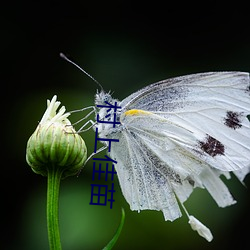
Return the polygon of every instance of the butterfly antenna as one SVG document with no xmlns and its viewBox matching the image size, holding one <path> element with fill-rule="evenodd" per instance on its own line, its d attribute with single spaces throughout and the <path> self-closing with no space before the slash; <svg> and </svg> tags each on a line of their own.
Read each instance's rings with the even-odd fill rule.
<svg viewBox="0 0 250 250">
<path fill-rule="evenodd" d="M 67 56 L 62 53 L 60 53 L 60 57 L 62 58 L 76 67 L 90 78 L 100 87 L 103 92 L 104 90 L 102 86 L 97 80 L 84 70 L 78 65 L 67 57 Z"/>
</svg>

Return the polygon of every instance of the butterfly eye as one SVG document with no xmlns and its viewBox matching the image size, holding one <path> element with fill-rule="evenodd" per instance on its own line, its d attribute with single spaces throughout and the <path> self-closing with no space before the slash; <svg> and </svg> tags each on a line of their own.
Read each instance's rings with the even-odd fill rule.
<svg viewBox="0 0 250 250">
<path fill-rule="evenodd" d="M 108 94 L 106 93 L 103 98 L 103 103 L 108 102 L 110 103 L 112 99 L 110 95 L 111 94 Z"/>
</svg>

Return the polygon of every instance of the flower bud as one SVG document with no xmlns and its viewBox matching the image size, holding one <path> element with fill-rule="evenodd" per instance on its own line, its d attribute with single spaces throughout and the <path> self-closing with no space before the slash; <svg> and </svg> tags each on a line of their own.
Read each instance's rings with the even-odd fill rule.
<svg viewBox="0 0 250 250">
<path fill-rule="evenodd" d="M 67 118 L 71 113 L 65 113 L 66 109 L 63 105 L 57 113 L 56 112 L 61 102 L 56 101 L 57 96 L 54 96 L 51 101 L 47 100 L 47 109 L 44 114 L 41 121 L 34 132 L 29 139 L 27 144 L 26 159 L 27 162 L 35 173 L 47 176 L 49 169 L 53 168 L 56 170 L 62 171 L 62 177 L 65 177 L 77 174 L 82 167 L 87 157 L 87 150 L 84 142 L 80 135 L 76 133 L 70 122 Z"/>
</svg>

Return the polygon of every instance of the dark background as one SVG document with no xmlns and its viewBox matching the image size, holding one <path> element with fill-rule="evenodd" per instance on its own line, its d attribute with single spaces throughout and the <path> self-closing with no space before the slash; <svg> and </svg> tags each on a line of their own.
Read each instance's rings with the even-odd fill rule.
<svg viewBox="0 0 250 250">
<path fill-rule="evenodd" d="M 44 1 L 33 3 L 21 1 L 1 5 L 1 82 L 2 92 L 1 105 L 2 109 L 1 130 L 3 136 L 2 145 L 2 205 L 1 241 L 2 249 L 32 249 L 41 250 L 48 249 L 45 208 L 46 200 L 46 178 L 33 173 L 25 161 L 26 142 L 35 129 L 46 107 L 46 99 L 51 99 L 55 93 L 68 111 L 92 105 L 97 87 L 96 83 L 59 57 L 59 53 L 63 52 L 69 56 L 102 84 L 105 90 L 114 92 L 113 96 L 121 100 L 143 86 L 170 77 L 199 72 L 229 70 L 250 71 L 250 50 L 248 5 L 244 6 L 240 2 L 219 6 L 217 2 L 188 3 L 152 2 L 119 1 L 107 2 L 76 2 Z M 196 190 L 187 202 L 188 210 L 210 228 L 214 236 L 214 241 L 208 243 L 191 230 L 184 216 L 174 222 L 165 222 L 161 212 L 153 211 L 132 212 L 121 194 L 117 178 L 114 184 L 117 192 L 113 195 L 116 200 L 113 208 L 89 205 L 92 168 L 91 161 L 78 177 L 70 177 L 62 182 L 60 196 L 60 225 L 63 249 L 77 250 L 84 249 L 101 249 L 112 237 L 120 221 L 121 207 L 125 208 L 126 218 L 122 233 L 114 249 L 210 249 L 229 248 L 232 244 L 241 249 L 248 249 L 247 242 L 249 235 L 249 191 L 234 178 L 225 181 L 238 202 L 235 206 L 222 209 L 218 207 L 205 190 Z M 93 150 L 94 133 L 90 132 L 82 135 L 86 142 L 90 154 Z M 249 175 L 246 179 L 246 186 L 250 186 Z M 72 116 L 72 121 L 77 120 L 77 116 Z"/>
</svg>

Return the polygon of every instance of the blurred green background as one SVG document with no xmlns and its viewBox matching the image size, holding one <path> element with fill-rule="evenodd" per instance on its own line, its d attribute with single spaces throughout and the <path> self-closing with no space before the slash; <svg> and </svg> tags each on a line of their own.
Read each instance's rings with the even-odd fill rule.
<svg viewBox="0 0 250 250">
<path fill-rule="evenodd" d="M 144 2 L 137 6 L 135 1 L 91 2 L 63 2 L 55 1 L 29 2 L 20 1 L 1 4 L 1 41 L 2 123 L 2 190 L 3 200 L 2 205 L 1 249 L 47 250 L 48 246 L 46 226 L 46 178 L 34 174 L 25 161 L 26 142 L 35 129 L 46 107 L 46 100 L 56 94 L 68 111 L 93 105 L 97 86 L 92 80 L 59 57 L 59 53 L 63 52 L 69 56 L 102 84 L 105 90 L 111 90 L 114 97 L 121 100 L 138 89 L 151 83 L 171 77 L 198 72 L 226 70 L 250 71 L 249 19 L 246 7 L 234 5 L 220 6 L 209 1 L 209 5 L 196 6 L 153 2 Z M 62 181 L 60 195 L 60 224 L 63 250 L 102 249 L 111 238 L 119 224 L 122 206 L 126 213 L 125 224 L 121 235 L 114 249 L 225 249 L 235 244 L 239 249 L 248 249 L 249 225 L 249 189 L 240 184 L 234 177 L 226 182 L 238 203 L 228 208 L 219 208 L 205 190 L 196 190 L 185 204 L 189 211 L 211 229 L 214 239 L 210 244 L 190 229 L 185 216 L 173 222 L 165 222 L 161 212 L 153 211 L 132 212 L 122 195 L 116 178 L 113 208 L 89 205 L 90 199 L 90 184 L 93 184 L 91 160 L 86 166 L 79 177 L 70 177 Z M 94 132 L 90 131 L 82 135 L 86 142 L 89 154 L 94 150 Z M 246 186 L 250 187 L 250 176 L 245 180 Z M 80 116 L 74 115 L 71 120 L 76 121 Z"/>
</svg>

